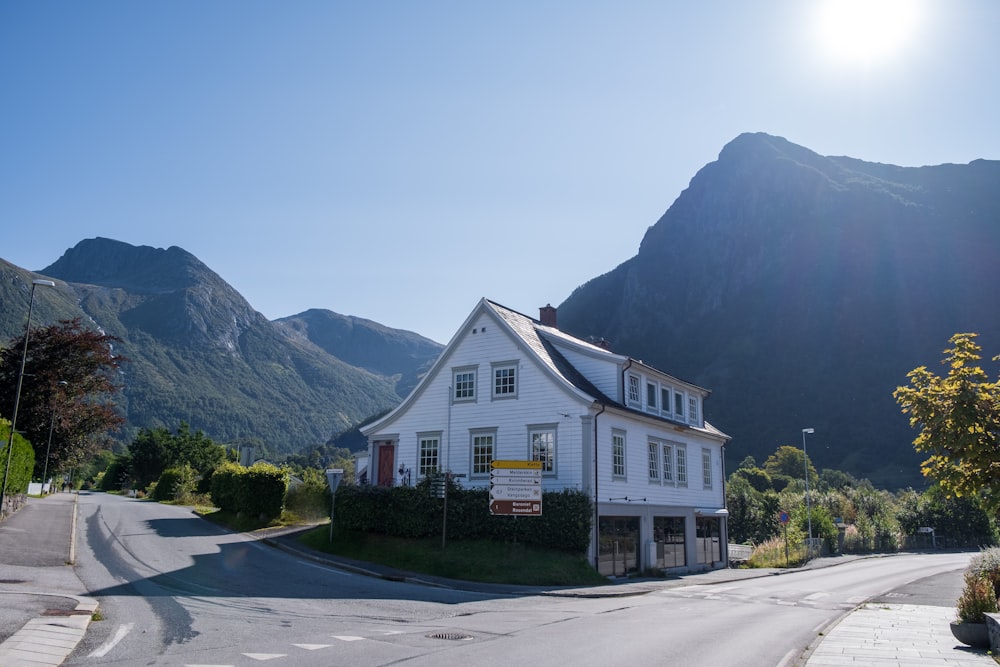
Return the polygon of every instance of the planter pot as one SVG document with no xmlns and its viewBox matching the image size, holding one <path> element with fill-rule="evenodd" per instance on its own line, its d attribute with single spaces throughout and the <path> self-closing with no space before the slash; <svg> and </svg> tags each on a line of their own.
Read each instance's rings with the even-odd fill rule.
<svg viewBox="0 0 1000 667">
<path fill-rule="evenodd" d="M 960 642 L 969 646 L 977 648 L 990 648 L 990 641 L 986 623 L 965 623 L 956 621 L 950 624 L 951 631 L 954 637 Z"/>
</svg>

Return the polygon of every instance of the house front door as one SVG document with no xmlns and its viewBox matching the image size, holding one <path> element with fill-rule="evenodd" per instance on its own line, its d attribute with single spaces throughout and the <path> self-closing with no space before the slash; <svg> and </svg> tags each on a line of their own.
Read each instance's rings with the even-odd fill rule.
<svg viewBox="0 0 1000 667">
<path fill-rule="evenodd" d="M 394 458 L 395 448 L 393 444 L 389 443 L 378 444 L 377 456 L 378 460 L 378 470 L 376 484 L 380 486 L 393 486 L 394 480 Z"/>
</svg>

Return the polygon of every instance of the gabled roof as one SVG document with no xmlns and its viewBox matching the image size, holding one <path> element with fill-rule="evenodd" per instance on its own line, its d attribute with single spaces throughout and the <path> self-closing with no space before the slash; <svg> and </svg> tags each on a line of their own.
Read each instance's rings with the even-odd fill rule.
<svg viewBox="0 0 1000 667">
<path fill-rule="evenodd" d="M 619 366 L 627 364 L 644 367 L 670 378 L 675 379 L 665 373 L 629 357 L 613 353 L 602 347 L 572 336 L 556 328 L 543 325 L 537 320 L 487 299 L 483 297 L 418 385 L 400 405 L 382 418 L 361 429 L 366 436 L 387 425 L 408 408 L 422 392 L 423 388 L 445 364 L 459 338 L 468 328 L 472 321 L 482 313 L 488 314 L 512 335 L 517 343 L 559 384 L 582 400 L 593 402 L 640 416 L 670 423 L 728 439 L 726 435 L 706 422 L 703 429 L 667 418 L 658 417 L 630 407 L 605 394 L 581 373 L 558 349 L 561 345 Z M 679 380 L 677 381 L 708 394 L 707 390 Z"/>
</svg>

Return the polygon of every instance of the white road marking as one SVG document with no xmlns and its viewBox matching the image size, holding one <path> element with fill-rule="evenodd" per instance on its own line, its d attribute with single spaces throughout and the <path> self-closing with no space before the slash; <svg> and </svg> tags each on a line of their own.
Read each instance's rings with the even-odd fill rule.
<svg viewBox="0 0 1000 667">
<path fill-rule="evenodd" d="M 352 641 L 356 641 L 363 640 L 365 637 L 353 636 L 342 636 L 334 635 L 333 637 L 339 640 L 348 642 Z"/>
<path fill-rule="evenodd" d="M 293 644 L 293 646 L 307 650 L 317 650 L 325 648 L 328 648 L 333 645 L 323 644 Z"/>
<path fill-rule="evenodd" d="M 247 653 L 243 653 L 243 655 L 252 659 L 260 661 L 265 661 L 277 658 L 286 657 L 286 654 L 263 654 Z"/>
<path fill-rule="evenodd" d="M 827 597 L 829 597 L 830 594 L 826 592 L 819 592 L 811 594 L 805 597 L 806 600 L 815 600 Z"/>
<path fill-rule="evenodd" d="M 102 657 L 106 655 L 131 631 L 134 626 L 133 622 L 119 626 L 114 636 L 102 645 L 90 653 L 88 657 Z"/>
</svg>

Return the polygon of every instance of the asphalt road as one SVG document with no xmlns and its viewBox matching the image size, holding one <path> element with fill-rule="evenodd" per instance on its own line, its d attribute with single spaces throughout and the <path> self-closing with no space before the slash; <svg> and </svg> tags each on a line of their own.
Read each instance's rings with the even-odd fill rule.
<svg viewBox="0 0 1000 667">
<path fill-rule="evenodd" d="M 409 665 L 519 665 L 609 664 L 790 665 L 821 631 L 858 604 L 872 598 L 914 604 L 953 605 L 969 554 L 936 554 L 867 559 L 836 567 L 720 583 L 697 577 L 655 583 L 647 594 L 621 597 L 522 594 L 511 595 L 444 589 L 372 578 L 330 568 L 222 530 L 180 508 L 98 494 L 80 497 L 80 536 L 76 572 L 92 597 L 99 598 L 104 621 L 95 622 L 66 665 L 257 665 L 387 665 L 405 661 Z"/>
</svg>

